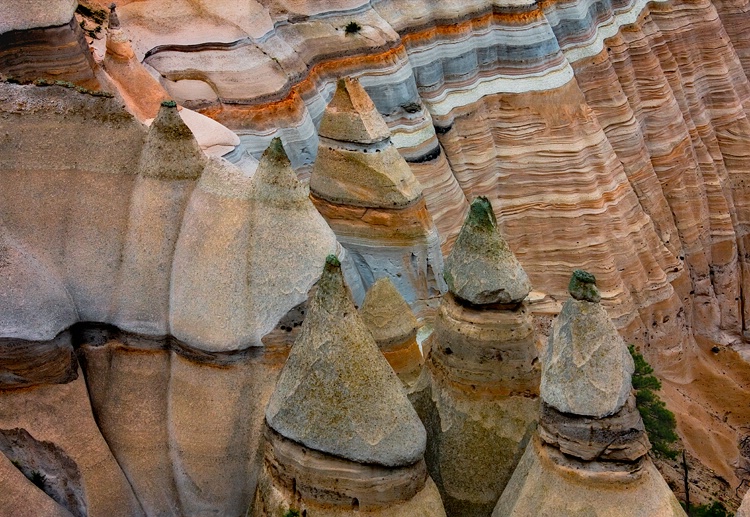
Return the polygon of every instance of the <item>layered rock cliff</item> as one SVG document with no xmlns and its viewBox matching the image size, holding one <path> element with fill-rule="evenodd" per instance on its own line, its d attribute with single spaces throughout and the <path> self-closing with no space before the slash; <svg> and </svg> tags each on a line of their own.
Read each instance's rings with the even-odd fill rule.
<svg viewBox="0 0 750 517">
<path fill-rule="evenodd" d="M 164 509 L 240 507 L 252 496 L 259 460 L 240 459 L 225 471 L 246 480 L 229 486 L 210 470 L 208 458 L 259 438 L 259 409 L 269 395 L 286 350 L 233 351 L 292 336 L 304 315 L 307 291 L 317 277 L 303 252 L 289 263 L 284 252 L 310 240 L 326 244 L 320 254 L 339 251 L 334 236 L 309 206 L 291 211 L 289 228 L 269 213 L 283 213 L 269 188 L 250 189 L 249 178 L 273 137 L 279 136 L 299 177 L 307 178 L 321 142 L 317 129 L 340 76 L 357 76 L 388 126 L 393 142 L 421 184 L 446 257 L 453 247 L 470 199 L 481 194 L 492 200 L 498 225 L 537 290 L 529 296 L 540 330 L 560 310 L 571 270 L 581 266 L 597 274 L 605 310 L 626 340 L 638 344 L 666 382 L 664 392 L 688 449 L 733 485 L 740 484 L 735 468 L 749 463 L 736 447 L 750 408 L 747 375 L 733 366 L 748 354 L 748 169 L 750 165 L 748 1 L 565 1 L 540 3 L 343 1 L 334 5 L 280 0 L 242 3 L 152 0 L 122 3 L 103 61 L 90 57 L 71 2 L 26 0 L 0 6 L 0 76 L 23 82 L 71 81 L 85 88 L 0 85 L 0 241 L 3 287 L 0 291 L 3 387 L 25 388 L 52 383 L 83 396 L 81 373 L 85 369 L 95 421 L 85 400 L 75 402 L 90 426 L 96 421 L 140 501 L 137 505 L 112 470 L 105 474 L 119 504 Z M 153 117 L 167 97 L 213 118 L 240 134 L 240 146 L 227 156 L 243 168 L 214 160 L 200 169 L 200 178 L 156 179 L 143 173 L 141 161 L 147 130 L 136 121 Z M 60 438 L 8 417 L 2 428 L 24 428 L 37 442 L 54 442 L 79 465 L 91 460 Z M 270 237 L 277 238 L 257 264 L 231 259 Z M 255 272 L 263 316 L 239 280 L 245 265 Z M 90 322 L 121 325 L 107 330 L 88 352 Z M 250 416 L 240 411 L 237 386 L 257 399 Z M 155 394 L 144 408 L 124 402 L 146 386 Z M 139 452 L 153 435 L 173 453 L 154 445 L 155 462 Z M 267 279 L 280 255 L 292 278 Z M 5 465 L 2 472 L 19 490 L 28 483 Z M 216 384 L 225 396 L 220 409 L 205 387 Z M 225 431 L 218 453 L 204 437 Z M 121 427 L 120 411 L 132 411 L 133 427 Z M 280 302 L 267 305 L 266 289 L 281 291 Z M 198 407 L 208 420 L 192 422 L 190 407 Z M 256 369 L 265 373 L 251 386 L 244 377 Z M 134 117 L 100 89 L 109 90 L 127 105 Z M 81 371 L 72 348 L 86 351 Z M 286 165 L 269 176 L 290 179 Z M 147 340 L 133 339 L 131 331 L 153 333 Z M 170 336 L 173 312 L 181 339 Z M 242 423 L 220 420 L 236 410 Z M 257 235 L 248 220 L 265 222 Z M 217 144 L 237 145 L 227 133 Z"/>
</svg>

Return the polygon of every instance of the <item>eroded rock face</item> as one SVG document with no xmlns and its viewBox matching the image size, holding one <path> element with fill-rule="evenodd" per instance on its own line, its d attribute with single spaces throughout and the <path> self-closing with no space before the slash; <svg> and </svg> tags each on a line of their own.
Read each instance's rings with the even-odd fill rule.
<svg viewBox="0 0 750 517">
<path fill-rule="evenodd" d="M 736 517 L 746 517 L 750 516 L 750 496 L 746 494 L 744 498 L 741 505 L 736 513 Z"/>
<path fill-rule="evenodd" d="M 391 467 L 413 464 L 423 456 L 425 444 L 424 429 L 393 371 L 380 352 L 353 304 L 336 257 L 329 257 L 300 334 L 291 352 L 266 411 L 267 424 L 281 435 L 312 449 L 360 463 L 371 463 Z"/>
<path fill-rule="evenodd" d="M 263 467 L 252 510 L 253 515 L 270 517 L 293 509 L 299 512 L 326 516 L 353 515 L 361 511 L 374 515 L 445 515 L 439 495 L 427 472 L 423 457 L 425 449 L 425 431 L 394 372 L 384 358 L 353 304 L 335 255 L 329 256 L 298 338 L 293 346 L 266 411 L 266 441 Z"/>
<path fill-rule="evenodd" d="M 424 360 L 416 339 L 417 335 L 418 323 L 409 306 L 397 290 L 389 278 L 382 278 L 375 282 L 366 295 L 360 313 L 365 324 L 370 331 L 378 346 L 408 391 L 415 382 L 421 373 Z"/>
<path fill-rule="evenodd" d="M 613 414 L 621 408 L 629 396 L 631 388 L 631 376 L 634 370 L 633 360 L 626 346 L 603 307 L 596 302 L 572 298 L 565 303 L 553 326 L 545 352 L 542 358 L 543 375 L 541 385 L 541 395 L 545 403 L 562 412 L 602 418 Z M 592 281 L 586 290 L 592 300 L 598 297 Z M 572 281 L 572 294 L 582 295 Z"/>
<path fill-rule="evenodd" d="M 75 462 L 53 443 L 36 441 L 25 429 L 0 429 L 0 450 L 30 481 L 47 494 L 56 502 L 77 517 L 83 517 L 87 515 L 85 491 L 79 469 Z"/>
<path fill-rule="evenodd" d="M 428 354 L 425 369 L 427 380 L 412 397 L 428 430 L 428 450 L 426 458 L 430 472 L 440 489 L 448 514 L 458 516 L 489 515 L 513 471 L 533 431 L 537 419 L 539 375 L 535 334 L 530 312 L 524 299 L 530 288 L 528 278 L 500 234 L 489 200 L 477 197 L 473 202 L 447 264 L 446 275 L 451 290 L 442 298 L 431 335 L 425 344 Z"/>
<path fill-rule="evenodd" d="M 605 326 L 596 309 L 599 303 L 570 298 L 558 317 L 546 353 L 542 358 L 542 405 L 538 428 L 492 513 L 493 517 L 550 515 L 554 514 L 604 516 L 611 515 L 636 516 L 640 515 L 685 516 L 684 511 L 648 456 L 650 445 L 631 390 L 632 359 L 613 325 Z M 577 270 L 571 280 L 571 295 L 595 300 L 599 296 L 593 275 Z M 571 334 L 582 340 L 575 348 L 569 340 L 560 341 L 561 330 L 571 319 L 578 322 L 571 327 L 578 329 Z M 579 365 L 579 375 L 575 379 L 560 367 L 560 354 L 565 356 L 571 369 Z M 579 348 L 589 341 L 595 346 L 591 349 Z M 629 362 L 621 359 L 621 350 L 625 350 Z M 552 400 L 565 408 L 554 407 Z M 622 391 L 626 397 L 620 401 Z"/>
<path fill-rule="evenodd" d="M 311 198 L 342 244 L 352 255 L 367 288 L 380 277 L 388 277 L 421 318 L 445 286 L 441 276 L 443 266 L 438 234 L 426 207 L 420 184 L 391 141 L 389 130 L 366 92 L 357 81 L 348 78 L 339 81 L 337 89 L 321 120 L 318 153 L 310 178 Z"/>
</svg>

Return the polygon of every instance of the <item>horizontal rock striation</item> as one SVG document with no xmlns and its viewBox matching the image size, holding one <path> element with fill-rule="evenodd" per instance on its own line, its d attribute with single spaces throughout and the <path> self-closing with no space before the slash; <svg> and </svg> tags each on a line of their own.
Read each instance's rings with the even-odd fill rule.
<svg viewBox="0 0 750 517">
<path fill-rule="evenodd" d="M 44 23 L 44 15 L 39 19 L 29 18 L 29 22 L 34 24 L 22 30 L 17 30 L 2 31 L 4 23 L 0 21 L 0 75 L 23 82 L 29 82 L 40 79 L 68 81 L 86 88 L 99 89 L 99 83 L 95 75 L 95 65 L 84 36 L 83 32 L 71 10 L 68 18 L 50 26 L 35 24 Z M 50 12 L 55 10 L 54 2 L 49 7 Z M 13 3 L 21 5 L 25 2 Z M 24 18 L 30 14 L 25 12 Z M 61 2 L 67 5 L 71 2 Z M 22 23 L 16 25 L 26 25 Z"/>
<path fill-rule="evenodd" d="M 444 252 L 449 251 L 467 207 L 466 198 L 481 194 L 497 199 L 496 212 L 504 232 L 535 285 L 551 296 L 537 310 L 555 313 L 554 300 L 564 297 L 569 267 L 580 264 L 598 274 L 608 312 L 629 340 L 643 344 L 648 357 L 662 373 L 681 380 L 690 379 L 691 329 L 727 344 L 743 334 L 744 238 L 744 193 L 747 92 L 747 40 L 741 28 L 748 2 L 678 5 L 672 2 L 561 2 L 500 8 L 477 0 L 469 2 L 413 2 L 397 9 L 388 1 L 371 7 L 356 2 L 343 11 L 327 12 L 300 6 L 278 9 L 256 6 L 258 17 L 248 18 L 229 32 L 217 30 L 226 14 L 218 3 L 211 7 L 214 18 L 201 17 L 186 1 L 166 16 L 177 26 L 186 15 L 200 18 L 204 32 L 158 34 L 137 2 L 123 7 L 123 21 L 133 33 L 136 55 L 163 73 L 165 86 L 186 102 L 202 100 L 205 112 L 241 132 L 246 146 L 276 130 L 291 144 L 294 165 L 313 162 L 318 142 L 316 127 L 337 76 L 357 75 L 393 132 L 393 139 L 425 188 L 425 200 L 441 233 Z M 254 81 L 261 69 L 270 71 L 262 88 L 238 95 L 230 89 L 239 75 Z M 197 54 L 207 60 L 199 73 L 183 64 Z M 720 34 L 715 53 L 701 52 L 711 35 Z M 344 26 L 355 19 L 362 30 L 347 34 Z"/>
<path fill-rule="evenodd" d="M 445 288 L 442 273 L 443 262 L 438 234 L 422 194 L 422 188 L 407 163 L 392 144 L 390 131 L 362 86 L 355 80 L 348 78 L 339 81 L 335 95 L 328 105 L 321 121 L 319 151 L 310 176 L 310 198 L 333 230 L 341 243 L 351 254 L 359 270 L 364 286 L 368 287 L 380 278 L 389 278 L 421 318 L 434 306 L 436 299 Z"/>
</svg>

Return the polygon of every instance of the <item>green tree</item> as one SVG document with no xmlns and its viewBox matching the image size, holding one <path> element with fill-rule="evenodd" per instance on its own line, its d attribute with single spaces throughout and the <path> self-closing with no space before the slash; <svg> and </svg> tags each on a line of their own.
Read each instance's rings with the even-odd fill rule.
<svg viewBox="0 0 750 517">
<path fill-rule="evenodd" d="M 635 350 L 634 345 L 628 347 L 634 361 L 635 369 L 632 379 L 633 387 L 636 391 L 636 405 L 642 417 L 646 431 L 651 442 L 654 453 L 672 459 L 676 459 L 677 453 L 671 445 L 679 438 L 675 431 L 676 427 L 676 421 L 673 413 L 667 409 L 665 404 L 655 392 L 661 389 L 661 382 L 653 375 L 653 369 L 647 362 L 644 357 Z"/>
</svg>

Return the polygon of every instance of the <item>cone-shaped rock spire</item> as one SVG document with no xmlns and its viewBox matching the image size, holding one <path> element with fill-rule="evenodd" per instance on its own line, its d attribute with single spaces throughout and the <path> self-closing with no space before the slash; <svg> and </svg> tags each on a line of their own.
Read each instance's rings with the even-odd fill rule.
<svg viewBox="0 0 750 517">
<path fill-rule="evenodd" d="M 310 188 L 315 195 L 330 202 L 360 206 L 390 208 L 407 206 L 422 197 L 421 187 L 408 165 L 390 141 L 390 131 L 367 94 L 357 80 L 348 78 L 338 82 L 337 90 L 332 101 L 328 106 L 321 121 L 319 132 L 321 139 L 318 155 L 311 175 Z"/>
<path fill-rule="evenodd" d="M 367 293 L 360 312 L 365 323 L 371 332 L 378 345 L 382 348 L 386 348 L 390 345 L 400 343 L 416 335 L 418 323 L 409 306 L 390 280 L 386 278 L 382 278 L 375 282 Z"/>
<path fill-rule="evenodd" d="M 206 163 L 206 159 L 192 133 L 180 116 L 175 101 L 163 101 L 157 116 L 152 123 L 142 153 L 138 171 L 144 176 L 162 179 L 195 179 L 199 177 Z"/>
<path fill-rule="evenodd" d="M 339 261 L 333 256 L 329 256 L 299 337 L 295 343 L 267 408 L 266 419 L 269 427 L 285 437 L 315 450 L 361 463 L 372 463 L 387 466 L 402 466 L 412 464 L 421 458 L 425 448 L 425 431 L 392 369 L 382 355 L 354 306 L 342 275 Z"/>
<path fill-rule="evenodd" d="M 424 359 L 416 339 L 418 324 L 417 320 L 409 306 L 388 277 L 384 277 L 375 282 L 367 293 L 360 311 L 364 322 L 372 334 L 381 351 L 402 382 L 409 394 L 421 373 Z"/>
<path fill-rule="evenodd" d="M 276 136 L 263 154 L 253 178 L 253 196 L 256 200 L 272 204 L 279 207 L 284 206 L 291 207 L 302 203 L 309 204 L 308 190 L 299 180 L 284 149 L 281 139 Z"/>
<path fill-rule="evenodd" d="M 613 414 L 621 408 L 627 399 L 631 388 L 631 376 L 634 370 L 634 364 L 625 344 L 605 310 L 598 302 L 591 301 L 599 298 L 593 275 L 578 270 L 573 276 L 571 293 L 584 299 L 570 298 L 564 305 L 554 324 L 543 360 L 541 394 L 543 401 L 561 412 L 600 418 Z"/>
<path fill-rule="evenodd" d="M 574 515 L 638 517 L 643 516 L 683 517 L 685 513 L 647 454 L 650 445 L 631 390 L 632 359 L 616 329 L 599 303 L 598 297 L 594 276 L 584 271 L 575 271 L 569 290 L 575 297 L 567 301 L 555 322 L 544 358 L 541 387 L 542 405 L 538 428 L 493 511 L 492 517 L 535 517 L 541 515 Z"/>
<path fill-rule="evenodd" d="M 528 294 L 531 288 L 528 277 L 497 228 L 497 222 L 489 200 L 485 197 L 481 196 L 474 199 L 455 245 L 445 264 L 444 276 L 451 293 L 461 300 L 477 305 L 500 303 L 505 304 L 521 302 Z"/>
<path fill-rule="evenodd" d="M 377 111 L 371 99 L 357 80 L 350 78 L 344 78 L 338 80 L 336 92 L 327 107 L 325 115 L 321 121 L 319 133 L 328 138 L 344 142 L 373 143 L 382 141 L 390 137 L 390 131 L 382 118 Z"/>
</svg>

